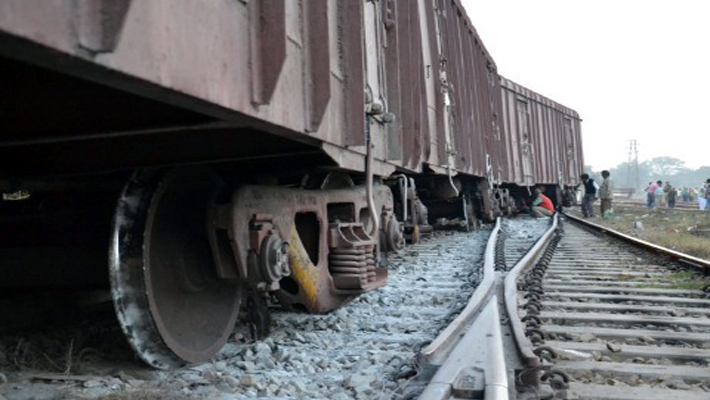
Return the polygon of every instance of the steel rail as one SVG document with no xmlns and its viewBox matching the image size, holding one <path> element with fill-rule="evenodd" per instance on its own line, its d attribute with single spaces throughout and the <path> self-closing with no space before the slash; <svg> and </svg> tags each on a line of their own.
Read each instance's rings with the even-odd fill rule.
<svg viewBox="0 0 710 400">
<path fill-rule="evenodd" d="M 456 382 L 465 382 L 464 386 L 468 386 L 468 395 L 480 395 L 487 392 L 486 399 L 495 400 L 508 400 L 506 369 L 503 353 L 502 340 L 499 323 L 499 314 L 494 294 L 496 275 L 494 270 L 495 262 L 495 246 L 500 229 L 500 217 L 489 237 L 484 255 L 483 278 L 473 293 L 464 309 L 439 335 L 432 343 L 421 351 L 418 357 L 419 364 L 437 364 L 441 365 L 419 398 L 421 400 L 441 400 L 448 399 L 459 393 L 456 389 Z M 491 388 L 486 391 L 486 384 Z"/>
<path fill-rule="evenodd" d="M 505 279 L 505 306 L 508 316 L 513 337 L 515 341 L 519 356 L 524 364 L 528 368 L 541 368 L 541 362 L 538 356 L 534 353 L 532 344 L 525 334 L 525 329 L 518 313 L 518 293 L 517 282 L 522 273 L 533 267 L 550 241 L 558 225 L 558 218 L 559 213 L 555 213 L 552 218 L 550 227 L 538 240 L 523 258 L 521 258 L 507 275 Z M 523 383 L 529 385 L 539 385 L 539 378 L 538 374 L 525 374 Z"/>
<path fill-rule="evenodd" d="M 498 305 L 497 296 L 493 295 L 485 304 L 481 312 L 472 323 L 451 354 L 439 368 L 418 400 L 444 400 L 454 398 L 470 398 L 490 400 L 509 400 L 509 393 L 506 364 L 504 357 L 503 341 L 500 324 L 500 315 Z"/>
<path fill-rule="evenodd" d="M 494 269 L 497 238 L 500 232 L 500 218 L 488 239 L 484 260 L 484 278 L 472 295 L 465 309 L 431 344 L 421 351 L 418 360 L 421 364 L 435 364 L 440 366 L 419 399 L 424 400 L 440 400 L 463 397 L 468 398 L 482 398 L 488 400 L 508 400 L 511 395 L 508 376 L 508 367 L 505 360 L 501 322 L 506 312 L 519 354 L 526 368 L 537 368 L 542 363 L 534 353 L 530 342 L 525 336 L 523 325 L 518 314 L 517 276 L 535 264 L 553 236 L 558 224 L 558 218 L 556 213 L 547 231 L 541 236 L 530 250 L 503 279 L 504 274 L 497 274 Z M 525 384 L 539 383 L 539 378 L 535 377 L 534 383 L 526 380 Z M 505 312 L 499 308 L 499 303 L 504 303 Z"/>
<path fill-rule="evenodd" d="M 475 290 L 463 311 L 438 335 L 438 337 L 419 353 L 418 360 L 420 364 L 429 364 L 444 356 L 462 336 L 465 329 L 474 318 L 481 310 L 486 302 L 490 297 L 493 291 L 495 280 L 495 273 L 494 269 L 495 261 L 495 252 L 496 240 L 500 230 L 500 219 L 497 219 L 496 224 L 488 240 L 484 257 L 484 277 Z"/>
<path fill-rule="evenodd" d="M 586 220 L 564 213 L 565 217 L 571 221 L 609 235 L 613 237 L 624 241 L 633 245 L 647 249 L 666 256 L 683 263 L 702 269 L 707 273 L 710 273 L 710 261 L 702 259 L 664 247 L 639 239 L 634 237 Z"/>
</svg>

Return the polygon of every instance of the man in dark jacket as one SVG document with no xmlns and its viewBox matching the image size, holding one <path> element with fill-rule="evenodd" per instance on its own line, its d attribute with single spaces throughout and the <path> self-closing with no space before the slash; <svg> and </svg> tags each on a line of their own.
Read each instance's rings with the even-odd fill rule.
<svg viewBox="0 0 710 400">
<path fill-rule="evenodd" d="M 594 213 L 593 204 L 597 197 L 597 187 L 593 179 L 590 178 L 588 174 L 584 173 L 580 177 L 582 180 L 583 185 L 584 183 L 585 193 L 582 202 L 582 213 L 585 218 L 594 217 Z"/>
</svg>

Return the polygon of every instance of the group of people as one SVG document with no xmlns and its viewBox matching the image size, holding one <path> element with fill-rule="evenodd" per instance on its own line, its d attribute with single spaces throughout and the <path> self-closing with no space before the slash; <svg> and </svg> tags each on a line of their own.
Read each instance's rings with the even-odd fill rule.
<svg viewBox="0 0 710 400">
<path fill-rule="evenodd" d="M 593 206 L 596 199 L 599 198 L 601 202 L 600 208 L 601 216 L 603 217 L 612 210 L 612 204 L 614 184 L 607 169 L 601 172 L 603 180 L 601 185 L 599 185 L 585 173 L 580 176 L 584 190 L 584 195 L 581 207 L 584 218 L 594 217 L 594 210 Z"/>
<path fill-rule="evenodd" d="M 586 173 L 580 176 L 584 191 L 581 208 L 584 218 L 594 217 L 594 204 L 597 199 L 601 200 L 600 210 L 602 217 L 606 217 L 612 210 L 614 183 L 610 176 L 609 171 L 605 170 L 601 172 L 603 180 L 600 185 Z M 674 209 L 679 191 L 668 182 L 657 181 L 649 183 L 645 191 L 647 195 L 646 202 L 647 207 L 651 208 L 661 206 L 666 206 Z M 543 194 L 544 188 L 535 187 L 530 213 L 537 218 L 548 217 L 554 214 L 555 208 L 550 198 Z M 685 201 L 692 201 L 694 195 L 697 196 L 700 209 L 710 211 L 710 179 L 707 179 L 703 187 L 698 190 L 683 188 L 680 193 L 681 199 Z"/>
<path fill-rule="evenodd" d="M 674 208 L 679 193 L 677 189 L 672 186 L 669 181 L 664 184 L 661 180 L 654 182 L 649 182 L 649 186 L 645 190 L 647 197 L 646 206 L 650 208 L 667 206 L 669 208 Z M 707 179 L 702 188 L 697 189 L 689 188 L 682 188 L 680 192 L 680 197 L 683 202 L 687 202 L 698 201 L 700 210 L 710 210 L 710 202 L 707 200 L 710 199 L 710 179 Z"/>
<path fill-rule="evenodd" d="M 686 203 L 690 203 L 697 202 L 700 210 L 710 210 L 710 204 L 708 200 L 710 197 L 710 179 L 708 179 L 702 187 L 696 188 L 685 187 L 680 190 L 680 198 L 682 202 Z"/>
<path fill-rule="evenodd" d="M 649 208 L 664 206 L 671 208 L 675 208 L 676 198 L 678 193 L 676 188 L 671 185 L 670 182 L 663 183 L 663 181 L 659 180 L 655 182 L 649 182 L 649 184 L 645 191 L 647 195 L 646 206 Z"/>
<path fill-rule="evenodd" d="M 684 187 L 680 189 L 680 198 L 682 202 L 686 203 L 693 202 L 698 202 L 699 198 L 704 197 L 705 191 L 705 187 L 697 188 Z"/>
<path fill-rule="evenodd" d="M 584 186 L 584 196 L 582 202 L 582 210 L 584 218 L 594 217 L 594 210 L 593 205 L 598 197 L 601 201 L 600 211 L 602 216 L 611 211 L 613 195 L 614 184 L 610 176 L 609 171 L 605 170 L 601 172 L 603 179 L 602 184 L 598 185 L 588 174 L 584 173 L 580 177 Z M 550 199 L 543 194 L 543 189 L 537 186 L 534 191 L 534 195 L 531 209 L 531 213 L 536 217 L 544 217 L 551 216 L 555 211 L 554 205 Z"/>
</svg>

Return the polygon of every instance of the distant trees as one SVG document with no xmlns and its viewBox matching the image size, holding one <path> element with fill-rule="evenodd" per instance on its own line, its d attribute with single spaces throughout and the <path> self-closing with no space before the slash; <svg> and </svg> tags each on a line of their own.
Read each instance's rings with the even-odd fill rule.
<svg viewBox="0 0 710 400">
<path fill-rule="evenodd" d="M 670 157 L 657 157 L 638 164 L 638 178 L 636 175 L 636 167 L 634 163 L 624 162 L 615 167 L 610 169 L 611 176 L 615 180 L 617 187 L 636 188 L 637 190 L 642 190 L 647 186 L 648 182 L 653 181 L 661 180 L 665 182 L 669 180 L 674 187 L 699 187 L 706 179 L 710 178 L 710 166 L 704 166 L 694 170 L 686 167 L 685 162 L 681 159 Z"/>
<path fill-rule="evenodd" d="M 644 162 L 641 164 L 646 164 L 651 174 L 661 176 L 674 176 L 692 171 L 685 167 L 685 162 L 679 159 L 671 157 L 657 157 Z"/>
<path fill-rule="evenodd" d="M 694 171 L 690 171 L 682 177 L 685 179 L 682 184 L 682 186 L 691 186 L 695 187 L 699 186 L 708 179 L 710 178 L 710 166 L 704 166 Z"/>
</svg>

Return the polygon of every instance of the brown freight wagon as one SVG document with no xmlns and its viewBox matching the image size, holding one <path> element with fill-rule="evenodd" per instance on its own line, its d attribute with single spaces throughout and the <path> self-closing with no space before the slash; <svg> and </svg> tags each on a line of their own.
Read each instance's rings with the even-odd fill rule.
<svg viewBox="0 0 710 400">
<path fill-rule="evenodd" d="M 510 208 L 509 190 L 534 184 L 573 184 L 581 158 L 578 118 L 572 118 L 572 133 L 559 134 L 565 120 L 549 109 L 545 140 L 566 141 L 576 160 L 566 163 L 570 154 L 550 144 L 538 157 L 555 157 L 567 166 L 563 175 L 538 163 L 527 169 L 520 165 L 519 142 L 507 139 L 511 117 L 505 110 L 506 97 L 496 67 L 458 0 L 387 1 L 331 0 L 288 1 L 88 0 L 67 1 L 7 0 L 0 3 L 0 72 L 5 78 L 1 94 L 0 189 L 8 200 L 1 202 L 0 258 L 1 288 L 26 292 L 29 288 L 110 289 L 116 311 L 127 338 L 140 357 L 154 367 L 165 368 L 208 359 L 223 346 L 244 303 L 257 329 L 264 334 L 268 325 L 263 297 L 274 292 L 285 308 L 322 313 L 386 283 L 387 269 L 380 262 L 380 253 L 399 249 L 440 222 L 465 228 Z"/>
<path fill-rule="evenodd" d="M 561 200 L 560 194 L 579 183 L 579 176 L 584 170 L 581 135 L 581 119 L 576 111 L 559 104 L 508 79 L 500 77 L 503 117 L 502 128 L 506 139 L 507 165 L 508 175 L 504 182 L 522 187 L 530 187 L 536 185 L 548 186 L 548 194 L 555 194 L 554 202 Z"/>
</svg>

